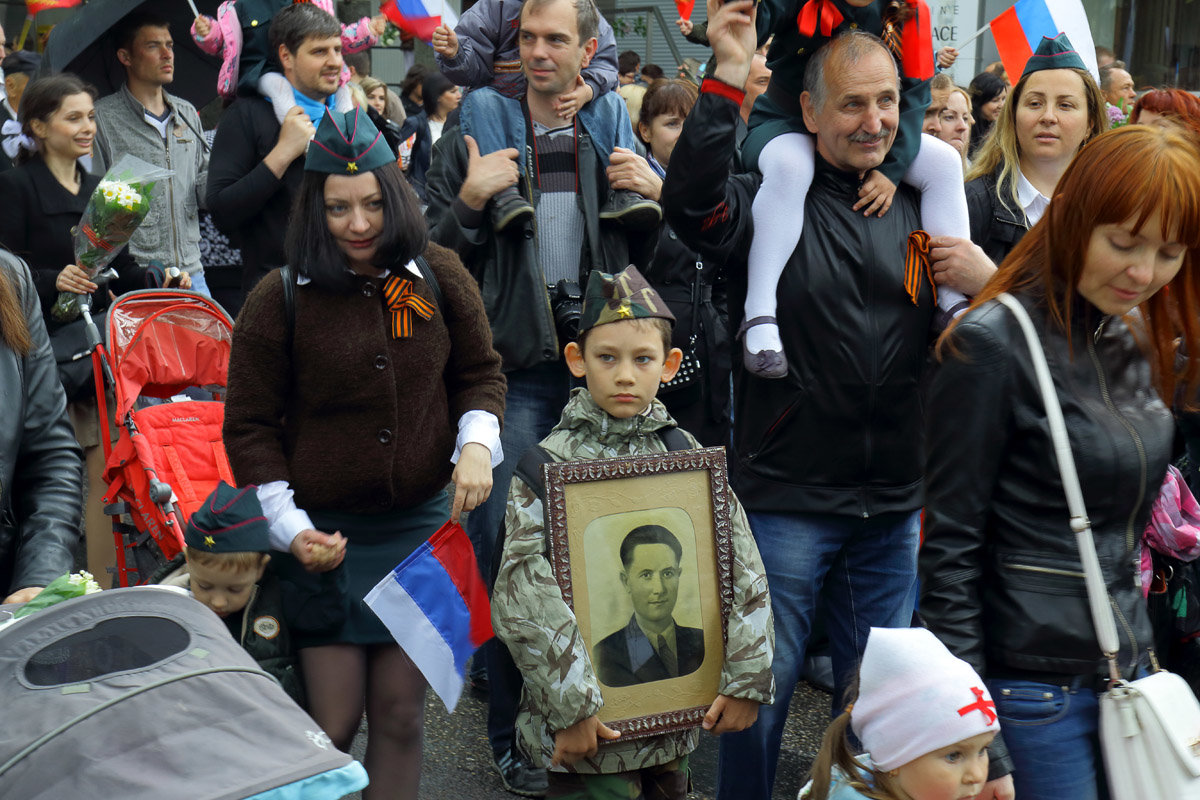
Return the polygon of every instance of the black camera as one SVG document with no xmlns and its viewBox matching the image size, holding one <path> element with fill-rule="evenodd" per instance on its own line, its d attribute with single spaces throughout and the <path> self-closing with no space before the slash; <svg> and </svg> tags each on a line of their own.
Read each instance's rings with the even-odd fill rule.
<svg viewBox="0 0 1200 800">
<path fill-rule="evenodd" d="M 577 282 L 564 279 L 557 282 L 551 291 L 551 306 L 555 322 L 557 334 L 561 345 L 579 339 L 582 311 L 582 292 Z"/>
</svg>

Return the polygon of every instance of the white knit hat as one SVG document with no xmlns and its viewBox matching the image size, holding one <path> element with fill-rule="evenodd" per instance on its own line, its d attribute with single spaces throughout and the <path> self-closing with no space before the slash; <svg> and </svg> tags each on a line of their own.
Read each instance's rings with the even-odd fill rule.
<svg viewBox="0 0 1200 800">
<path fill-rule="evenodd" d="M 922 628 L 900 629 L 871 628 L 861 666 L 859 695 L 851 710 L 851 727 L 878 770 L 885 771 L 897 768 L 931 752 L 981 734 L 1000 730 L 995 707 L 982 679 L 968 663 L 953 656 L 931 632 Z"/>
</svg>

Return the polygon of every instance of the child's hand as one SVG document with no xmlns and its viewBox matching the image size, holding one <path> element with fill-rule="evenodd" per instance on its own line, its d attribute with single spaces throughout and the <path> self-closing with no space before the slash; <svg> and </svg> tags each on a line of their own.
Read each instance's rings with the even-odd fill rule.
<svg viewBox="0 0 1200 800">
<path fill-rule="evenodd" d="M 693 23 L 688 19 L 680 18 L 676 20 L 676 24 L 682 35 L 687 36 L 691 34 L 694 28 Z"/>
<path fill-rule="evenodd" d="M 459 459 L 452 474 L 452 479 L 455 489 L 450 519 L 457 523 L 463 511 L 471 511 L 487 500 L 492 488 L 491 451 L 484 445 L 477 442 L 467 442 L 461 449 Z"/>
<path fill-rule="evenodd" d="M 555 750 L 552 757 L 552 766 L 567 766 L 583 758 L 593 757 L 597 753 L 601 738 L 608 740 L 615 740 L 621 735 L 619 731 L 612 730 L 599 721 L 597 716 L 593 715 L 576 723 L 568 728 L 555 733 Z"/>
<path fill-rule="evenodd" d="M 757 701 L 723 695 L 718 695 L 706 713 L 702 725 L 704 729 L 715 735 L 745 730 L 755 722 L 760 704 Z"/>
<path fill-rule="evenodd" d="M 369 28 L 372 34 L 377 38 L 382 37 L 386 30 L 388 21 L 386 17 L 380 14 L 372 18 L 369 23 Z"/>
<path fill-rule="evenodd" d="M 434 29 L 431 43 L 434 51 L 446 58 L 453 58 L 457 55 L 459 48 L 457 37 L 454 30 L 443 24 Z"/>
<path fill-rule="evenodd" d="M 936 57 L 936 64 L 941 69 L 946 69 L 950 67 L 956 62 L 959 52 L 956 48 L 949 46 L 945 46 L 938 51 Z"/>
<path fill-rule="evenodd" d="M 196 34 L 202 39 L 207 38 L 211 30 L 210 18 L 205 15 L 201 15 L 196 18 L 194 24 Z"/>
<path fill-rule="evenodd" d="M 583 79 L 581 75 L 577 75 L 574 89 L 558 97 L 555 102 L 555 111 L 564 122 L 570 122 L 583 106 L 590 102 L 594 94 L 593 90 Z"/>
<path fill-rule="evenodd" d="M 859 191 L 859 200 L 852 208 L 856 211 L 865 207 L 864 216 L 869 216 L 877 211 L 877 216 L 882 217 L 890 208 L 897 187 L 877 170 L 871 170 Z"/>
<path fill-rule="evenodd" d="M 290 546 L 290 551 L 307 571 L 316 573 L 330 571 L 340 564 L 344 558 L 347 541 L 338 531 L 331 535 L 312 529 L 307 529 L 297 534 Z"/>
<path fill-rule="evenodd" d="M 644 158 L 630 150 L 616 146 L 610 157 L 610 165 L 605 172 L 611 188 L 636 192 L 646 198 L 658 202 L 661 196 L 662 182 Z"/>
</svg>

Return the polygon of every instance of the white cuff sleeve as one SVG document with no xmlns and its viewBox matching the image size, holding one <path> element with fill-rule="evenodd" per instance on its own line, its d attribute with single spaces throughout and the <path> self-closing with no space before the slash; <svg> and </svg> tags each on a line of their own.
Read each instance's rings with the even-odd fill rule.
<svg viewBox="0 0 1200 800">
<path fill-rule="evenodd" d="M 284 552 L 289 552 L 292 541 L 302 530 L 315 528 L 306 512 L 295 505 L 293 498 L 294 494 L 287 481 L 273 481 L 257 487 L 257 495 L 269 525 L 269 543 L 273 549 Z"/>
<path fill-rule="evenodd" d="M 469 410 L 461 417 L 458 424 L 458 432 L 455 449 L 451 458 L 452 463 L 457 464 L 461 454 L 461 450 L 464 445 L 472 442 L 481 444 L 488 448 L 491 453 L 491 467 L 494 468 L 504 460 L 500 439 L 500 427 L 498 418 L 492 413 L 481 410 Z"/>
</svg>

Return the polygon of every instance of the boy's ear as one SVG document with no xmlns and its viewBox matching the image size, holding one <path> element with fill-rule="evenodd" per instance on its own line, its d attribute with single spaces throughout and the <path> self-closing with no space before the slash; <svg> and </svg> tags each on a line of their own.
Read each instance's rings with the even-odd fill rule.
<svg viewBox="0 0 1200 800">
<path fill-rule="evenodd" d="M 577 342 L 569 342 L 564 349 L 564 356 L 569 370 L 575 378 L 582 378 L 586 376 L 586 366 L 582 349 Z"/>
<path fill-rule="evenodd" d="M 270 554 L 262 554 L 262 558 L 259 565 L 256 579 L 256 583 L 262 579 L 266 568 L 271 559 Z"/>
<path fill-rule="evenodd" d="M 668 382 L 674 378 L 681 365 L 683 354 L 680 348 L 674 347 L 667 353 L 661 376 L 660 381 L 664 383 Z"/>
</svg>

